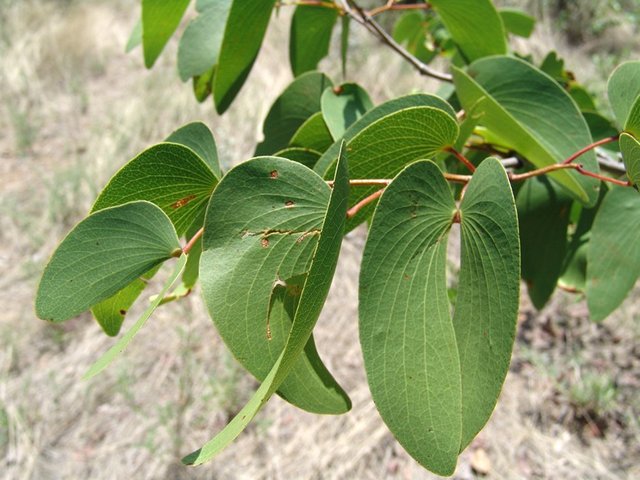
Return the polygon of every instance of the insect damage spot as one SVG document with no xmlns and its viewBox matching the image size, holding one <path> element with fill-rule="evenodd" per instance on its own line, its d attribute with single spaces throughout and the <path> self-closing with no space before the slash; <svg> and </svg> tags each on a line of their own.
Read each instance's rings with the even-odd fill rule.
<svg viewBox="0 0 640 480">
<path fill-rule="evenodd" d="M 125 316 L 127 312 L 128 311 L 124 309 L 120 309 L 119 312 L 121 316 Z"/>
<path fill-rule="evenodd" d="M 261 241 L 261 246 L 264 248 L 268 248 L 269 244 L 269 242 L 268 238 L 262 238 Z"/>
<path fill-rule="evenodd" d="M 277 170 L 274 170 L 270 172 L 270 178 L 275 179 L 277 179 L 279 174 Z"/>
<path fill-rule="evenodd" d="M 170 208 L 177 209 L 183 207 L 196 198 L 196 197 L 197 196 L 192 194 L 180 199 L 172 204 Z"/>
<path fill-rule="evenodd" d="M 296 204 L 293 201 L 289 200 L 285 202 L 285 207 L 287 208 L 291 208 Z"/>
</svg>

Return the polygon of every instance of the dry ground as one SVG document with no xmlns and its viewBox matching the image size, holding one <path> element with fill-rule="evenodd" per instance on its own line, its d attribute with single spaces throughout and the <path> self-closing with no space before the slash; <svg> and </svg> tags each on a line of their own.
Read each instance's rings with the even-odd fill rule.
<svg viewBox="0 0 640 480">
<path fill-rule="evenodd" d="M 32 304 L 37 279 L 46 259 L 66 231 L 86 213 L 96 193 L 118 167 L 146 146 L 158 141 L 180 125 L 200 118 L 213 129 L 226 168 L 250 156 L 269 104 L 290 79 L 286 57 L 286 16 L 269 34 L 266 48 L 234 107 L 223 118 L 216 116 L 210 103 L 196 105 L 187 86 L 180 85 L 175 72 L 175 44 L 151 73 L 142 69 L 139 51 L 127 56 L 122 51 L 137 12 L 125 0 L 0 2 L 0 342 L 0 477 L 8 479 L 383 479 L 433 479 L 403 452 L 378 418 L 367 389 L 357 339 L 357 274 L 364 234 L 361 230 L 347 237 L 328 304 L 318 326 L 318 345 L 328 365 L 353 398 L 353 411 L 342 417 L 316 417 L 297 410 L 275 397 L 241 438 L 212 463 L 196 469 L 182 467 L 177 460 L 217 432 L 248 398 L 257 383 L 240 369 L 218 338 L 197 294 L 159 311 L 120 361 L 90 383 L 79 380 L 88 365 L 112 343 L 86 315 L 56 327 L 35 319 Z M 640 343 L 638 290 L 603 326 L 588 322 L 583 300 L 559 294 L 543 312 L 536 313 L 523 298 L 519 335 L 512 368 L 496 411 L 486 429 L 462 457 L 455 478 L 472 479 L 471 456 L 486 453 L 492 465 L 487 478 L 607 479 L 640 477 Z M 355 42 L 352 77 L 362 81 L 377 101 L 415 89 L 435 91 L 436 85 L 417 77 L 405 66 L 360 35 Z M 569 52 L 561 43 L 556 46 L 572 58 L 571 65 L 600 90 L 605 73 L 582 52 Z M 543 50 L 558 38 L 543 24 L 536 49 Z"/>
</svg>

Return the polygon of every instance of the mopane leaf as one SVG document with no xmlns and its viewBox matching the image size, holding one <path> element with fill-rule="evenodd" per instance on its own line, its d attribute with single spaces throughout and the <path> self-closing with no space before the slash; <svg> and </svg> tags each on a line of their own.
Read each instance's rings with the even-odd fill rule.
<svg viewBox="0 0 640 480">
<path fill-rule="evenodd" d="M 177 280 L 186 265 L 187 259 L 186 255 L 181 255 L 173 272 L 169 278 L 165 283 L 159 294 L 158 294 L 129 331 L 119 339 L 117 343 L 115 344 L 90 367 L 83 377 L 85 380 L 94 377 L 108 366 L 123 352 L 146 322 L 161 302 L 165 295 Z"/>
<path fill-rule="evenodd" d="M 403 14 L 394 25 L 393 34 L 393 38 L 399 43 L 405 46 L 408 51 L 422 61 L 428 63 L 435 57 L 437 53 L 435 49 L 431 49 L 427 47 L 427 36 L 429 32 L 430 24 L 425 16 L 422 12 L 414 11 Z"/>
<path fill-rule="evenodd" d="M 520 238 L 522 254 L 522 277 L 527 284 L 529 295 L 534 306 L 538 309 L 542 309 L 553 293 L 557 284 L 558 279 L 562 272 L 567 245 L 567 232 L 572 199 L 546 177 L 536 177 L 526 181 L 519 191 L 517 197 L 517 206 L 520 230 Z"/>
<path fill-rule="evenodd" d="M 295 147 L 292 147 L 276 152 L 275 156 L 289 159 L 299 163 L 311 169 L 312 169 L 320 157 L 320 153 L 314 150 L 305 148 Z"/>
<path fill-rule="evenodd" d="M 625 131 L 631 134 L 636 138 L 640 137 L 640 94 L 636 99 L 630 111 L 626 122 L 624 128 Z M 638 83 L 640 84 L 640 78 L 637 79 Z"/>
<path fill-rule="evenodd" d="M 207 164 L 191 149 L 179 144 L 169 143 L 160 143 L 144 151 L 128 163 L 114 175 L 97 199 L 93 207 L 93 212 L 112 206 L 135 200 L 146 200 L 159 206 L 169 217 L 174 224 L 179 235 L 183 235 L 195 220 L 202 217 L 211 194 L 217 183 L 217 178 Z"/>
<path fill-rule="evenodd" d="M 177 0 L 168 2 L 164 0 L 142 0 L 142 39 L 145 63 L 147 68 L 152 67 L 168 41 L 175 31 L 180 22 L 185 11 L 191 0 Z"/>
<path fill-rule="evenodd" d="M 328 54 L 332 31 L 338 17 L 338 9 L 324 6 L 305 5 L 296 7 L 292 20 L 290 33 L 289 54 L 290 62 L 293 73 L 296 77 L 308 71 L 315 70 L 319 62 Z"/>
<path fill-rule="evenodd" d="M 180 40 L 178 51 L 178 71 L 181 79 L 185 81 L 192 77 L 199 76 L 206 73 L 213 66 L 217 64 L 221 44 L 228 15 L 232 0 L 217 0 L 204 8 L 200 14 L 188 24 Z"/>
<path fill-rule="evenodd" d="M 620 64 L 611 75 L 608 82 L 608 96 L 619 126 L 625 128 L 631 112 L 640 95 L 640 61 L 633 61 Z"/>
<path fill-rule="evenodd" d="M 460 367 L 455 335 L 450 313 L 445 274 L 447 239 L 456 209 L 449 187 L 438 167 L 433 162 L 418 162 L 404 169 L 387 188 L 382 196 L 371 225 L 361 267 L 359 300 L 360 336 L 369 385 L 377 408 L 390 430 L 407 451 L 422 465 L 439 475 L 451 475 L 455 469 L 461 441 L 461 390 Z"/>
<path fill-rule="evenodd" d="M 207 211 L 200 274 L 205 302 L 221 336 L 238 361 L 260 380 L 265 379 L 284 348 L 293 317 L 285 314 L 289 310 L 273 303 L 283 303 L 282 292 L 295 290 L 299 284 L 299 277 L 309 271 L 322 226 L 331 190 L 319 176 L 299 163 L 276 157 L 260 157 L 241 164 L 229 172 L 217 187 Z M 311 340 L 289 376 L 279 388 L 280 395 L 301 409 L 321 413 L 341 413 L 349 409 L 348 397 L 322 364 Z"/>
<path fill-rule="evenodd" d="M 220 114 L 227 110 L 248 76 L 260 49 L 276 0 L 233 0 L 226 24 L 225 30 L 218 58 L 218 66 L 215 73 L 213 88 L 214 100 L 216 109 Z"/>
<path fill-rule="evenodd" d="M 535 25 L 535 18 L 518 9 L 505 8 L 498 10 L 506 31 L 515 35 L 525 38 L 529 38 L 533 32 Z"/>
<path fill-rule="evenodd" d="M 167 137 L 166 142 L 182 144 L 195 152 L 210 168 L 218 179 L 222 177 L 215 140 L 211 132 L 207 126 L 201 122 L 192 122 L 181 127 L 172 133 Z"/>
<path fill-rule="evenodd" d="M 519 248 L 517 219 L 513 197 L 505 171 L 496 159 L 488 159 L 476 170 L 458 213 L 450 188 L 439 169 L 431 161 L 415 163 L 403 170 L 386 189 L 376 210 L 365 249 L 360 278 L 360 336 L 368 379 L 375 403 L 385 421 L 398 440 L 418 462 L 438 474 L 449 475 L 454 472 L 457 456 L 489 419 L 508 369 L 515 332 L 519 291 Z M 448 233 L 457 216 L 461 219 L 462 241 L 462 258 L 455 314 L 451 319 L 446 280 L 446 249 Z"/>
<path fill-rule="evenodd" d="M 323 74 L 318 72 L 308 72 L 295 79 L 284 91 L 273 104 L 265 120 L 263 127 L 264 140 L 256 147 L 255 155 L 269 155 L 287 147 L 291 139 L 296 132 L 312 115 L 321 110 L 320 98 L 327 87 L 333 86 L 331 80 Z"/>
<path fill-rule="evenodd" d="M 640 257 L 638 247 L 640 240 L 640 197 L 637 192 L 630 188 L 614 186 L 605 197 L 593 223 L 587 256 L 587 304 L 593 321 L 602 321 L 619 306 L 636 282 L 640 273 Z"/>
<path fill-rule="evenodd" d="M 507 53 L 506 36 L 501 18 L 490 0 L 433 0 L 429 2 L 440 16 L 467 62 L 471 62 L 479 58 L 487 56 Z"/>
<path fill-rule="evenodd" d="M 350 173 L 351 178 L 392 178 L 411 162 L 421 159 L 429 159 L 448 146 L 452 146 L 457 138 L 459 131 L 457 122 L 444 110 L 428 106 L 407 108 L 388 115 L 374 122 L 356 135 L 348 142 Z M 352 190 L 349 202 L 353 205 L 376 191 L 380 187 L 361 187 Z M 372 206 L 361 210 L 349 223 L 350 228 L 365 220 L 372 212 Z"/>
<path fill-rule="evenodd" d="M 367 92 L 358 85 L 351 83 L 347 83 L 334 88 L 327 88 L 322 95 L 321 102 L 322 115 L 334 140 L 340 139 L 348 128 L 365 114 L 369 110 L 373 108 L 373 104 Z"/>
<path fill-rule="evenodd" d="M 82 220 L 59 245 L 45 269 L 38 290 L 36 300 L 36 312 L 39 318 L 54 322 L 61 322 L 75 316 L 113 295 L 155 266 L 172 257 L 180 247 L 178 238 L 169 218 L 156 206 L 148 202 L 138 201 L 99 211 Z"/>
<path fill-rule="evenodd" d="M 424 94 L 412 94 L 388 101 L 371 109 L 360 119 L 348 128 L 343 137 L 345 141 L 350 141 L 361 131 L 376 121 L 390 114 L 406 108 L 422 106 L 429 106 L 437 108 L 444 111 L 451 116 L 451 118 L 456 122 L 456 114 L 452 107 L 444 100 L 434 95 Z M 322 156 L 313 169 L 323 177 L 329 176 L 330 169 L 338 157 L 341 141 L 336 141 Z"/>
<path fill-rule="evenodd" d="M 290 140 L 290 146 L 295 147 L 308 148 L 319 152 L 323 152 L 329 148 L 333 143 L 333 139 L 321 112 L 316 112 L 303 123 Z"/>
<path fill-rule="evenodd" d="M 454 79 L 459 99 L 465 109 L 484 114 L 479 122 L 507 142 L 517 151 L 538 168 L 561 162 L 575 152 L 593 142 L 586 122 L 572 99 L 553 79 L 526 62 L 515 58 L 499 56 L 480 60 L 471 65 L 466 72 L 453 66 Z M 562 170 L 549 174 L 586 206 L 594 205 L 598 198 L 599 182 L 595 179 L 581 175 L 574 171 Z M 594 152 L 590 151 L 581 156 L 578 161 L 588 170 L 596 173 L 599 169 Z"/>
<path fill-rule="evenodd" d="M 343 15 L 341 22 L 341 39 L 340 46 L 341 58 L 342 76 L 345 77 L 346 75 L 346 70 L 349 42 L 350 18 L 348 15 Z"/>
<path fill-rule="evenodd" d="M 199 464 L 207 461 L 217 454 L 236 438 L 284 381 L 287 381 L 299 362 L 299 358 L 308 342 L 325 300 L 335 271 L 344 229 L 349 184 L 346 159 L 341 155 L 336 172 L 333 189 L 330 195 L 322 221 L 319 237 L 312 256 L 312 261 L 302 288 L 295 315 L 287 341 L 279 357 L 261 385 L 249 402 L 219 434 L 201 448 L 184 458 L 183 462 L 190 464 Z M 280 160 L 279 177 L 270 181 L 285 180 L 280 174 L 288 176 L 288 170 Z"/>
<path fill-rule="evenodd" d="M 620 148 L 626 169 L 627 176 L 634 186 L 637 186 L 640 181 L 640 142 L 630 135 L 626 133 L 622 133 L 620 136 L 619 141 Z"/>
<path fill-rule="evenodd" d="M 462 432 L 461 451 L 467 446 L 488 420 L 493 411 L 509 367 L 515 334 L 519 300 L 520 274 L 520 249 L 517 216 L 513 195 L 505 170 L 497 159 L 489 158 L 482 163 L 475 172 L 460 206 L 461 226 L 461 263 L 455 312 L 453 319 L 460 359 L 462 386 Z"/>
</svg>

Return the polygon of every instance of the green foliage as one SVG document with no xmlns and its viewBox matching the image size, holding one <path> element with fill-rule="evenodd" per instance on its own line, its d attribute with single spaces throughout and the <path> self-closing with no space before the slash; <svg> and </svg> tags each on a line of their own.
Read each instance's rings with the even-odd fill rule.
<svg viewBox="0 0 640 480">
<path fill-rule="evenodd" d="M 274 393 L 307 412 L 338 415 L 350 410 L 350 398 L 322 363 L 312 333 L 327 295 L 345 233 L 366 221 L 370 227 L 362 261 L 359 302 L 360 337 L 368 382 L 379 413 L 395 437 L 419 463 L 442 476 L 454 473 L 458 457 L 489 420 L 508 370 L 515 336 L 521 278 L 536 308 L 543 308 L 558 285 L 586 296 L 591 318 L 600 322 L 616 309 L 639 278 L 640 198 L 635 190 L 640 182 L 640 61 L 623 64 L 613 72 L 607 86 L 614 121 L 552 51 L 539 66 L 508 52 L 509 33 L 528 38 L 536 22 L 522 12 L 496 9 L 490 0 L 444 0 L 407 4 L 385 2 L 365 12 L 357 2 L 301 2 L 291 17 L 290 66 L 295 77 L 270 108 L 253 158 L 223 173 L 212 132 L 201 122 L 187 124 L 133 158 L 117 172 L 97 197 L 91 212 L 61 242 L 44 271 L 36 299 L 37 315 L 57 323 L 90 310 L 107 335 L 117 336 L 131 307 L 142 297 L 147 283 L 168 259 L 179 257 L 173 271 L 138 319 L 86 373 L 92 378 L 117 358 L 160 305 L 186 297 L 201 279 L 203 299 L 221 337 L 238 362 L 262 383 L 248 403 L 218 435 L 183 460 L 189 464 L 205 463 L 235 439 Z M 152 66 L 175 31 L 182 31 L 177 62 L 180 79 L 192 79 L 195 98 L 203 102 L 210 94 L 219 113 L 228 109 L 250 74 L 272 16 L 275 0 L 198 0 L 186 28 L 178 28 L 190 1 L 168 2 L 142 0 L 142 18 L 129 39 L 127 51 L 141 43 L 145 65 Z M 337 18 L 341 18 L 340 53 L 344 77 L 352 25 L 365 27 L 423 74 L 448 82 L 440 91 L 448 98 L 419 92 L 375 104 L 361 86 L 351 80 L 338 86 L 316 67 L 327 55 Z M 460 269 L 455 289 L 448 289 L 447 257 L 459 253 Z M 461 252 L 447 252 L 447 241 L 454 224 L 460 224 Z M 436 58 L 447 60 L 451 73 L 437 72 L 428 65 Z M 607 144 L 597 155 L 608 158 L 606 175 L 600 174 L 595 148 Z M 626 170 L 622 172 L 613 157 L 620 151 Z M 392 10 L 411 10 L 395 17 Z"/>
</svg>

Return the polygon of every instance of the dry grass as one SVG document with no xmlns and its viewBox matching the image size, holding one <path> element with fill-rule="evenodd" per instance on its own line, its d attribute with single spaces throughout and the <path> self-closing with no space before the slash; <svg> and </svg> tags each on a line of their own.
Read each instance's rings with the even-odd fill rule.
<svg viewBox="0 0 640 480">
<path fill-rule="evenodd" d="M 318 345 L 328 365 L 353 398 L 353 411 L 342 417 L 317 417 L 297 410 L 275 397 L 241 438 L 211 464 L 195 469 L 180 466 L 178 459 L 219 430 L 248 398 L 257 383 L 240 369 L 221 343 L 197 294 L 160 310 L 122 359 L 90 383 L 79 380 L 88 365 L 112 343 L 86 315 L 57 327 L 42 323 L 33 316 L 33 293 L 40 270 L 61 236 L 86 213 L 99 187 L 129 158 L 189 120 L 203 119 L 214 131 L 224 165 L 228 167 L 250 157 L 269 105 L 290 79 L 286 56 L 286 27 L 271 29 L 265 50 L 234 107 L 222 118 L 215 115 L 209 102 L 197 106 L 187 86 L 180 85 L 175 73 L 174 44 L 151 73 L 142 69 L 139 53 L 127 56 L 121 53 L 136 13 L 124 0 L 0 2 L 0 206 L 0 308 L 0 461 L 0 477 L 11 479 L 215 478 L 228 479 L 433 479 L 404 453 L 378 418 L 367 389 L 357 338 L 357 275 L 364 234 L 361 230 L 347 237 L 328 304 L 318 326 Z M 514 365 L 493 418 L 460 462 L 456 478 L 473 478 L 468 458 L 474 450 L 484 449 L 493 463 L 490 478 L 614 479 L 640 477 L 639 376 L 640 366 L 638 308 L 632 299 L 602 327 L 589 324 L 582 303 L 559 294 L 553 304 L 538 315 L 524 302 Z M 436 85 L 415 75 L 398 60 L 358 36 L 351 77 L 362 81 L 377 101 L 415 89 L 435 91 Z M 598 75 L 585 58 L 565 49 L 591 77 Z M 335 77 L 339 78 L 335 64 L 325 63 Z"/>
</svg>

